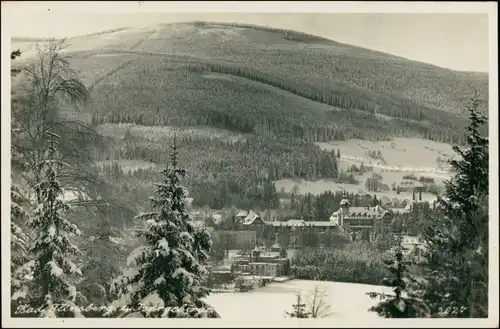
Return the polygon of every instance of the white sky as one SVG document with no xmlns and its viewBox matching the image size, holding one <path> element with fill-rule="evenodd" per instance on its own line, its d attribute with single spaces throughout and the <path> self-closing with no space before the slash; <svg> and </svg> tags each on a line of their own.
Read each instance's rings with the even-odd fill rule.
<svg viewBox="0 0 500 329">
<path fill-rule="evenodd" d="M 92 3 L 78 2 L 63 5 L 52 2 L 25 2 L 21 3 L 11 2 L 2 2 L 2 29 L 4 29 L 4 18 L 15 24 L 9 24 L 10 35 L 29 37 L 50 37 L 73 36 L 121 27 L 145 25 L 166 22 L 198 20 L 229 22 L 238 22 L 297 30 L 329 38 L 336 41 L 386 52 L 396 55 L 452 69 L 487 72 L 489 63 L 489 29 L 488 14 L 480 13 L 438 13 L 422 14 L 408 13 L 411 3 L 404 3 L 399 12 L 407 13 L 387 14 L 356 14 L 360 7 L 345 6 L 350 13 L 328 13 L 325 2 L 301 6 L 297 11 L 316 9 L 324 14 L 312 13 L 290 13 L 290 6 L 275 7 L 282 13 L 253 13 L 248 10 L 244 13 L 226 12 L 221 11 L 240 9 L 241 5 L 212 6 L 184 3 L 182 10 L 192 12 L 172 13 L 177 7 L 147 3 L 139 5 L 135 2 L 121 3 L 96 2 Z M 254 5 L 250 9 L 263 11 L 273 6 Z M 193 9 L 199 11 L 216 10 L 220 8 L 219 13 L 192 13 Z M 378 3 L 372 2 L 369 12 L 375 12 L 384 6 L 373 7 Z M 362 4 L 363 11 L 368 11 L 368 4 Z"/>
</svg>

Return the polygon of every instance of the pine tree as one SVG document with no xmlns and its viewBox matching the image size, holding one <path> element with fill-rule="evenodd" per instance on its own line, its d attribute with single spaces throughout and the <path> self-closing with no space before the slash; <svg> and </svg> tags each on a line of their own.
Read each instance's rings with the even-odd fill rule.
<svg viewBox="0 0 500 329">
<path fill-rule="evenodd" d="M 372 298 L 380 297 L 380 302 L 376 305 L 368 310 L 378 313 L 380 317 L 391 318 L 407 318 L 428 317 L 430 314 L 428 308 L 422 300 L 418 298 L 418 294 L 414 290 L 420 289 L 421 281 L 416 280 L 408 270 L 408 266 L 412 263 L 404 259 L 404 252 L 405 248 L 402 245 L 402 238 L 400 234 L 396 237 L 397 243 L 394 255 L 394 259 L 384 260 L 388 270 L 392 274 L 392 278 L 384 278 L 383 282 L 385 286 L 393 287 L 393 294 L 376 293 L 376 292 L 366 293 Z"/>
<path fill-rule="evenodd" d="M 17 174 L 25 169 L 23 165 L 23 157 L 14 143 L 11 144 L 11 175 L 12 179 L 11 188 L 11 204 L 10 208 L 11 230 L 11 273 L 12 277 L 11 284 L 11 292 L 14 300 L 18 298 L 16 293 L 20 288 L 20 281 L 14 277 L 18 268 L 29 261 L 29 245 L 31 241 L 30 233 L 27 229 L 26 224 L 30 217 L 31 204 L 29 194 L 21 188 L 21 186 L 15 183 Z M 17 122 L 12 119 L 12 126 L 11 135 L 12 141 L 16 139 L 18 135 Z M 17 51 L 11 55 L 12 60 L 21 54 Z"/>
<path fill-rule="evenodd" d="M 10 205 L 11 234 L 11 309 L 14 310 L 24 298 L 26 294 L 23 287 L 24 276 L 29 273 L 30 267 L 23 266 L 29 262 L 29 251 L 31 240 L 30 232 L 27 229 L 26 224 L 29 219 L 31 204 L 28 195 L 19 185 L 15 183 L 17 174 L 24 171 L 24 159 L 15 142 L 19 135 L 19 122 L 13 117 L 11 121 L 11 141 L 11 175 L 12 179 L 11 188 L 11 207 Z M 11 53 L 11 60 L 15 59 L 21 55 L 20 49 Z M 21 71 L 13 68 L 10 75 L 13 77 Z"/>
<path fill-rule="evenodd" d="M 30 237 L 23 228 L 24 224 L 29 220 L 29 216 L 26 205 L 28 203 L 20 192 L 18 186 L 12 184 L 11 189 L 11 274 L 14 274 L 19 267 L 26 263 L 29 259 L 29 251 Z M 14 283 L 11 288 L 15 288 Z"/>
<path fill-rule="evenodd" d="M 457 147 L 453 148 L 462 158 L 451 161 L 451 165 L 457 174 L 446 184 L 445 198 L 440 198 L 438 203 L 443 212 L 426 220 L 423 238 L 427 247 L 425 269 L 427 273 L 426 277 L 429 282 L 424 297 L 431 308 L 434 317 L 487 317 L 488 313 L 488 192 L 489 185 L 488 176 L 488 138 L 482 136 L 479 130 L 480 126 L 486 123 L 486 118 L 479 113 L 477 98 L 472 98 L 472 104 L 468 107 L 470 123 L 466 129 L 470 134 L 468 138 L 468 149 L 464 150 Z"/>
<path fill-rule="evenodd" d="M 127 304 L 128 313 L 138 310 L 144 317 L 219 317 L 217 313 L 200 300 L 209 294 L 209 290 L 201 284 L 208 273 L 202 264 L 207 260 L 212 241 L 206 231 L 196 231 L 186 208 L 187 189 L 179 184 L 186 175 L 185 170 L 178 167 L 178 150 L 174 140 L 171 159 L 172 168 L 163 170 L 163 182 L 155 184 L 157 188 L 156 195 L 151 200 L 156 212 L 141 214 L 136 218 L 144 220 L 148 229 L 139 234 L 146 238 L 147 244 L 136 258 L 138 268 L 124 275 L 112 284 L 114 290 L 122 294 L 131 286 L 135 288 Z M 148 304 L 148 300 L 160 305 L 157 309 L 141 307 Z"/>
<path fill-rule="evenodd" d="M 445 195 L 446 200 L 440 199 L 441 203 L 449 213 L 471 213 L 478 209 L 479 205 L 477 195 L 482 194 L 487 195 L 489 186 L 489 143 L 488 138 L 481 135 L 480 126 L 487 124 L 487 118 L 479 112 L 478 108 L 479 104 L 478 98 L 474 97 L 471 102 L 471 105 L 467 107 L 470 122 L 466 129 L 469 133 L 467 141 L 469 148 L 463 149 L 454 145 L 453 150 L 462 158 L 459 160 L 451 160 L 450 164 L 456 173 L 452 180 L 447 182 Z"/>
<path fill-rule="evenodd" d="M 293 304 L 293 312 L 286 312 L 286 315 L 291 318 L 309 318 L 311 314 L 306 309 L 306 304 L 302 302 L 302 298 L 299 292 L 297 295 L 296 293 L 297 299 L 297 300 L 296 304 Z"/>
<path fill-rule="evenodd" d="M 72 316 L 82 316 L 75 304 L 77 296 L 77 291 L 71 280 L 75 275 L 81 275 L 81 270 L 72 262 L 72 256 L 79 253 L 78 248 L 70 242 L 70 237 L 81 234 L 78 228 L 64 217 L 70 211 L 70 207 L 62 198 L 63 191 L 58 180 L 58 171 L 64 164 L 56 159 L 57 135 L 48 133 L 51 139 L 51 144 L 48 150 L 47 159 L 38 164 L 41 168 L 42 178 L 35 188 L 39 205 L 29 223 L 38 236 L 30 251 L 33 259 L 19 268 L 19 272 L 23 273 L 25 298 L 29 304 L 40 308 L 37 315 L 41 317 Z"/>
</svg>

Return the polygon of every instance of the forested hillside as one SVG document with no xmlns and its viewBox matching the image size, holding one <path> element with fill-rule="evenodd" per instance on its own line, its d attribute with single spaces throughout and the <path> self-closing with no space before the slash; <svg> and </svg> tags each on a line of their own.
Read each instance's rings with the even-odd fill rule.
<svg viewBox="0 0 500 329">
<path fill-rule="evenodd" d="M 292 137 L 313 141 L 323 141 L 353 138 L 370 139 L 387 139 L 392 136 L 418 137 L 453 143 L 464 143 L 463 127 L 466 122 L 460 115 L 472 89 L 476 89 L 482 102 L 481 107 L 486 110 L 487 88 L 487 75 L 457 72 L 323 39 L 298 33 L 250 26 L 204 23 L 195 23 L 163 25 L 134 29 L 126 29 L 95 35 L 73 38 L 70 43 L 71 63 L 92 91 L 93 102 L 80 117 L 95 123 L 122 122 L 150 125 L 205 125 L 273 137 Z"/>
</svg>

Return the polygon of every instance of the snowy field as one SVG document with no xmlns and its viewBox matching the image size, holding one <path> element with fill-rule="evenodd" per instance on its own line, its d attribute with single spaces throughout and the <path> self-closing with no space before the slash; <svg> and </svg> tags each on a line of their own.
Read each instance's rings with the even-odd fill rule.
<svg viewBox="0 0 500 329">
<path fill-rule="evenodd" d="M 368 192 L 365 186 L 365 181 L 371 174 L 371 173 L 360 176 L 355 177 L 362 182 L 358 185 L 337 183 L 333 180 L 325 180 L 311 181 L 299 179 L 285 179 L 274 182 L 277 190 L 279 191 L 283 190 L 288 193 L 292 193 L 294 185 L 297 185 L 299 189 L 298 193 L 302 195 L 309 193 L 314 195 L 318 195 L 326 191 L 339 192 L 347 191 L 349 193 L 363 193 Z M 394 191 L 387 191 L 383 192 L 372 192 L 369 194 L 376 194 L 378 198 L 386 197 L 392 200 L 393 198 L 411 200 L 412 198 L 412 192 L 402 192 L 398 194 Z M 432 193 L 422 192 L 422 199 L 424 201 L 432 202 L 437 199 Z M 383 180 L 382 182 L 387 185 L 392 184 L 392 181 Z M 442 182 L 443 180 L 434 179 L 438 182 Z M 380 172 L 379 173 L 384 176 L 384 173 Z"/>
<path fill-rule="evenodd" d="M 365 294 L 369 292 L 391 292 L 390 288 L 369 285 L 332 282 L 324 282 L 308 280 L 294 280 L 282 283 L 272 283 L 267 286 L 249 292 L 239 293 L 223 293 L 210 295 L 204 300 L 218 312 L 223 319 L 241 321 L 246 319 L 253 320 L 256 314 L 263 319 L 276 320 L 285 318 L 285 312 L 292 312 L 292 306 L 296 301 L 296 293 L 300 292 L 305 297 L 318 284 L 327 291 L 327 298 L 330 309 L 326 318 L 343 319 L 377 319 L 378 315 L 373 312 L 369 312 L 368 308 L 376 304 L 377 300 L 372 299 Z"/>
<path fill-rule="evenodd" d="M 405 171 L 432 171 L 437 170 L 436 158 L 455 158 L 456 154 L 452 149 L 451 145 L 418 138 L 395 138 L 391 141 L 380 141 L 376 142 L 354 139 L 324 143 L 320 142 L 316 143 L 321 149 L 330 150 L 335 150 L 340 149 L 341 155 L 347 159 L 361 161 L 367 164 L 371 161 L 375 165 L 375 161 L 367 156 L 367 151 L 380 151 L 387 162 L 385 166 L 389 169 L 397 169 Z"/>
<path fill-rule="evenodd" d="M 391 141 L 373 142 L 354 139 L 346 141 L 340 141 L 325 143 L 315 143 L 323 150 L 340 150 L 341 157 L 338 161 L 339 169 L 345 171 L 353 165 L 359 166 L 363 163 L 372 167 L 372 172 L 368 172 L 361 175 L 355 175 L 355 179 L 359 181 L 359 184 L 342 184 L 330 179 L 323 179 L 315 181 L 311 181 L 300 179 L 284 179 L 275 181 L 276 190 L 291 193 L 296 185 L 299 189 L 298 193 L 303 195 L 308 193 L 318 195 L 326 191 L 338 192 L 345 191 L 352 193 L 363 193 L 368 192 L 365 186 L 366 180 L 374 173 L 382 175 L 382 183 L 390 188 L 394 185 L 400 185 L 406 175 L 413 174 L 418 180 L 422 177 L 433 178 L 435 183 L 439 186 L 443 186 L 445 181 L 449 179 L 452 175 L 445 166 L 440 167 L 435 159 L 439 158 L 443 160 L 456 157 L 451 145 L 415 138 L 395 138 Z M 379 198 L 386 197 L 390 199 L 402 199 L 411 200 L 413 196 L 411 192 L 402 192 L 398 194 L 393 190 L 375 193 Z M 369 158 L 367 154 L 368 151 L 380 151 L 387 163 L 385 163 Z M 423 192 L 422 200 L 432 202 L 437 198 L 431 193 Z"/>
</svg>

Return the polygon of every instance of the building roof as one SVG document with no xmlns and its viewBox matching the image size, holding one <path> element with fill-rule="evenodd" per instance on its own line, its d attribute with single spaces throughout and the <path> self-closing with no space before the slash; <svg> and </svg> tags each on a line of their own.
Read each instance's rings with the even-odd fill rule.
<svg viewBox="0 0 500 329">
<path fill-rule="evenodd" d="M 341 200 L 340 205 L 341 206 L 348 205 L 349 207 L 350 203 L 349 200 L 346 198 L 345 198 Z"/>
<path fill-rule="evenodd" d="M 281 247 L 278 243 L 274 243 L 271 247 L 271 249 L 281 249 Z"/>
<path fill-rule="evenodd" d="M 210 219 L 214 222 L 213 223 L 217 225 L 221 223 L 223 218 L 222 219 L 222 215 L 217 213 L 210 213 L 206 218 L 206 219 Z"/>
<path fill-rule="evenodd" d="M 250 262 L 249 265 L 268 265 L 275 266 L 279 265 L 277 263 L 263 262 Z"/>
<path fill-rule="evenodd" d="M 400 187 L 413 187 L 415 185 L 415 181 L 407 179 L 403 180 L 399 183 Z"/>
<path fill-rule="evenodd" d="M 248 211 L 244 210 L 240 211 L 236 216 L 237 217 L 247 217 L 248 215 Z"/>
<path fill-rule="evenodd" d="M 303 220 L 291 219 L 293 220 L 285 221 L 287 222 L 281 221 L 267 222 L 268 225 L 280 227 L 281 226 L 287 227 L 304 226 L 306 225 L 306 222 Z"/>
<path fill-rule="evenodd" d="M 407 244 L 420 244 L 419 238 L 415 236 L 404 235 L 402 236 L 403 240 L 402 243 Z"/>
<path fill-rule="evenodd" d="M 201 228 L 205 226 L 205 225 L 204 221 L 198 220 L 194 220 L 191 222 L 195 228 Z"/>
<path fill-rule="evenodd" d="M 337 222 L 333 221 L 307 221 L 294 219 L 284 222 L 277 221 L 273 222 L 266 222 L 267 225 L 270 225 L 276 227 L 306 227 L 310 226 L 323 227 L 330 227 L 337 226 Z"/>
<path fill-rule="evenodd" d="M 243 225 L 249 225 L 253 224 L 255 220 L 260 219 L 261 219 L 260 216 L 251 210 L 250 210 L 248 214 L 245 218 L 243 222 Z"/>
<path fill-rule="evenodd" d="M 307 222 L 301 219 L 293 219 L 286 222 L 285 222 L 287 226 L 305 226 Z"/>
<path fill-rule="evenodd" d="M 312 221 L 307 223 L 313 226 L 320 227 L 331 227 L 339 225 L 334 221 Z"/>
<path fill-rule="evenodd" d="M 213 269 L 212 274 L 229 274 L 232 272 L 229 270 L 214 270 Z"/>
<path fill-rule="evenodd" d="M 400 214 L 404 213 L 408 213 L 410 209 L 409 209 L 408 205 L 403 208 L 391 208 L 390 210 L 394 213 L 400 213 Z"/>
<path fill-rule="evenodd" d="M 378 205 L 374 207 L 352 207 L 348 208 L 347 214 L 344 214 L 344 218 L 375 218 L 380 219 L 389 211 Z M 338 216 L 339 210 L 334 212 L 331 217 L 332 221 Z"/>
<path fill-rule="evenodd" d="M 330 216 L 329 220 L 331 224 L 332 222 L 332 226 L 338 226 L 339 224 L 339 219 L 338 214 L 339 213 L 335 212 Z"/>
</svg>

